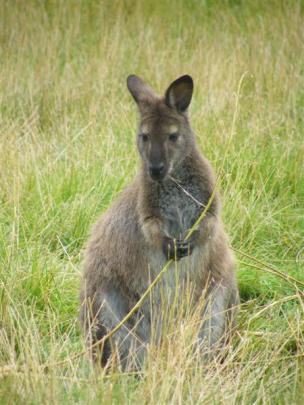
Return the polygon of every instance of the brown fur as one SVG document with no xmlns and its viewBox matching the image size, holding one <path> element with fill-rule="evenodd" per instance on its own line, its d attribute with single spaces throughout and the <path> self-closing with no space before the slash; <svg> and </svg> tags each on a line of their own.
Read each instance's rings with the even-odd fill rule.
<svg viewBox="0 0 304 405">
<path fill-rule="evenodd" d="M 184 76 L 171 84 L 163 98 L 158 98 L 150 88 L 136 76 L 129 76 L 128 87 L 139 107 L 140 120 L 137 144 L 142 160 L 141 169 L 134 180 L 95 224 L 85 253 L 84 272 L 81 296 L 81 319 L 90 342 L 94 342 L 115 326 L 132 307 L 165 264 L 168 256 L 178 259 L 180 288 L 186 283 L 190 283 L 196 303 L 207 288 L 212 316 L 210 320 L 202 323 L 198 336 L 200 340 L 213 345 L 223 337 L 228 323 L 235 318 L 235 308 L 239 301 L 234 271 L 235 264 L 221 223 L 219 197 L 217 193 L 207 213 L 191 240 L 185 243 L 185 235 L 204 209 L 187 195 L 171 180 L 170 175 L 186 190 L 203 205 L 207 204 L 215 185 L 214 175 L 208 162 L 199 152 L 195 144 L 195 138 L 190 126 L 187 114 L 187 108 L 191 100 L 193 83 L 189 76 Z M 112 352 L 116 351 L 123 368 L 142 364 L 147 343 L 151 341 L 151 308 L 145 302 L 138 314 L 114 335 L 101 354 L 103 365 L 107 362 Z M 161 284 L 166 287 L 168 302 L 176 282 L 170 268 Z M 162 305 L 163 297 L 158 287 L 154 290 L 155 305 Z"/>
</svg>

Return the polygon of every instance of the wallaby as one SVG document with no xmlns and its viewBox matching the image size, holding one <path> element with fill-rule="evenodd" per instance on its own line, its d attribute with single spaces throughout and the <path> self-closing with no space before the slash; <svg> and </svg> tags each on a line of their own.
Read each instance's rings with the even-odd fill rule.
<svg viewBox="0 0 304 405">
<path fill-rule="evenodd" d="M 216 191 L 208 211 L 189 240 L 185 240 L 186 235 L 206 206 L 215 188 L 215 178 L 209 163 L 198 151 L 187 113 L 193 91 L 193 79 L 187 75 L 180 77 L 169 86 L 163 98 L 158 97 L 151 88 L 135 75 L 130 75 L 127 80 L 128 88 L 139 108 L 140 118 L 137 137 L 137 146 L 142 162 L 138 175 L 96 223 L 86 249 L 84 263 L 84 275 L 82 285 L 80 318 L 91 346 L 117 325 L 136 303 L 154 278 L 170 258 L 174 261 L 164 277 L 165 294 L 161 293 L 159 287 L 154 290 L 155 303 L 160 307 L 152 315 L 159 318 L 158 327 L 161 334 L 163 312 L 160 308 L 165 298 L 169 304 L 177 283 L 180 296 L 186 283 L 192 287 L 194 304 L 205 294 L 206 302 L 198 335 L 198 342 L 207 342 L 211 347 L 221 340 L 234 322 L 239 301 L 238 290 L 234 271 L 235 263 L 221 222 L 219 197 Z M 144 358 L 147 344 L 151 341 L 153 324 L 150 303 L 145 301 L 139 311 L 93 354 L 104 366 L 115 353 L 124 369 L 131 367 L 140 367 Z M 171 275 L 178 264 L 178 279 Z M 207 320 L 203 320 L 208 308 L 210 315 Z"/>
</svg>

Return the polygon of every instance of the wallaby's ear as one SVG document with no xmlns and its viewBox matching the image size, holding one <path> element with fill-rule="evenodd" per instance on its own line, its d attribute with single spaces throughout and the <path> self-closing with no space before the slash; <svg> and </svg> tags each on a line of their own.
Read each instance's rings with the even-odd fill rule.
<svg viewBox="0 0 304 405">
<path fill-rule="evenodd" d="M 180 112 L 184 112 L 188 107 L 191 101 L 193 90 L 193 82 L 192 78 L 188 75 L 184 75 L 179 78 L 172 83 L 167 90 L 165 94 L 165 101 L 168 106 L 172 108 L 176 108 Z"/>
<path fill-rule="evenodd" d="M 150 87 L 150 86 L 143 82 L 138 76 L 134 75 L 130 75 L 127 79 L 127 86 L 134 99 L 138 105 L 140 110 L 144 109 L 147 105 L 151 104 L 156 98 L 156 96 L 154 92 Z"/>
</svg>

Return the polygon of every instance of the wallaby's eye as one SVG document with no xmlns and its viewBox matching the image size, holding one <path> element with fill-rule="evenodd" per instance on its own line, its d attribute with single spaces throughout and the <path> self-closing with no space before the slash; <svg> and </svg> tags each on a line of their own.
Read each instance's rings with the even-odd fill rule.
<svg viewBox="0 0 304 405">
<path fill-rule="evenodd" d="M 140 134 L 140 136 L 143 142 L 147 142 L 149 139 L 149 135 L 147 134 Z"/>
<path fill-rule="evenodd" d="M 172 142 L 176 142 L 178 138 L 179 134 L 178 136 L 178 133 L 173 133 L 169 135 L 169 140 Z"/>
</svg>

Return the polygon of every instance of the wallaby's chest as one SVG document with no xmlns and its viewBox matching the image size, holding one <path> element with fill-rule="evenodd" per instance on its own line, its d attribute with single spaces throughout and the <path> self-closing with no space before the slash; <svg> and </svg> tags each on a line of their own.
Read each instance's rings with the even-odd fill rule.
<svg viewBox="0 0 304 405">
<path fill-rule="evenodd" d="M 196 202 L 180 188 L 172 182 L 172 183 L 160 187 L 159 194 L 159 205 L 160 213 L 165 225 L 165 229 L 169 237 L 182 238 L 185 236 L 185 232 L 192 226 L 200 214 L 202 207 Z M 201 197 L 199 186 L 189 183 L 185 186 L 183 185 L 184 189 L 200 202 Z"/>
</svg>

